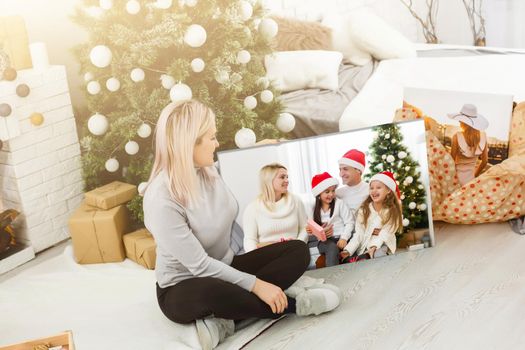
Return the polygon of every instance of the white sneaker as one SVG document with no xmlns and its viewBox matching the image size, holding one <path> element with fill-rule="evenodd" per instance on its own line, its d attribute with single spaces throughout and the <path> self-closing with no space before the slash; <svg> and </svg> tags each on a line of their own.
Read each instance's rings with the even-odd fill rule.
<svg viewBox="0 0 525 350">
<path fill-rule="evenodd" d="M 211 350 L 214 348 L 227 337 L 233 335 L 235 326 L 233 320 L 221 319 L 223 318 L 208 317 L 208 318 L 196 320 L 197 332 L 200 344 L 203 350 Z"/>
<path fill-rule="evenodd" d="M 321 286 L 316 286 L 305 290 L 297 295 L 296 300 L 296 314 L 300 316 L 317 315 L 333 310 L 339 306 L 341 299 L 340 294 L 331 288 L 324 288 Z M 335 288 L 338 290 L 336 286 L 330 286 Z"/>
</svg>

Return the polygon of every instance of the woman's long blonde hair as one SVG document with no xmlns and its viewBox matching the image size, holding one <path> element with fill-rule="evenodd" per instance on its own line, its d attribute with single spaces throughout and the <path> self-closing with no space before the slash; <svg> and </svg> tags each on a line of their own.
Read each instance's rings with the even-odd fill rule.
<svg viewBox="0 0 525 350">
<path fill-rule="evenodd" d="M 193 160 L 194 147 L 201 142 L 203 137 L 215 123 L 215 115 L 209 107 L 196 100 L 190 100 L 168 104 L 162 111 L 157 122 L 154 135 L 155 141 L 155 157 L 148 184 L 163 170 L 167 174 L 169 182 L 168 187 L 171 197 L 185 207 L 192 207 L 200 198 L 198 182 L 198 171 L 202 175 L 206 184 L 211 185 L 216 178 L 216 174 L 211 167 L 196 169 Z"/>
<path fill-rule="evenodd" d="M 468 125 L 462 122 L 460 122 L 460 126 L 465 138 L 465 140 L 468 146 L 473 149 L 477 148 L 480 142 L 481 137 L 480 135 L 480 131 L 475 129 Z"/>
<path fill-rule="evenodd" d="M 288 170 L 286 167 L 279 163 L 272 163 L 262 167 L 259 173 L 260 185 L 260 193 L 258 199 L 263 202 L 263 203 L 268 210 L 273 210 L 275 203 L 275 191 L 273 187 L 273 181 L 279 170 L 280 169 Z M 284 197 L 288 196 L 286 192 L 283 196 Z"/>
<path fill-rule="evenodd" d="M 401 203 L 397 196 L 394 192 L 390 190 L 385 199 L 382 205 L 382 209 L 380 213 L 383 225 L 390 224 L 394 227 L 396 233 L 400 233 L 403 231 L 402 216 L 402 208 Z M 370 203 L 372 203 L 372 199 L 369 195 L 360 207 L 363 212 L 363 224 L 366 228 L 370 213 Z"/>
</svg>

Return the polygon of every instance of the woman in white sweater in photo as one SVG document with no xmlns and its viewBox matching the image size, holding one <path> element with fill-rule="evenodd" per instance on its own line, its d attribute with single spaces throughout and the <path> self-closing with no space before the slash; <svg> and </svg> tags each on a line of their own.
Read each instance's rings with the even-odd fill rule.
<svg viewBox="0 0 525 350">
<path fill-rule="evenodd" d="M 267 247 L 242 255 L 236 255 L 231 246 L 233 225 L 238 212 L 238 204 L 214 167 L 214 153 L 217 147 L 215 115 L 211 109 L 198 101 L 192 100 L 169 104 L 164 108 L 157 122 L 155 133 L 155 158 L 143 200 L 144 224 L 154 237 L 157 247 L 156 274 L 157 282 L 156 286 L 158 303 L 163 314 L 173 322 L 186 324 L 195 323 L 202 349 L 213 349 L 227 336 L 233 334 L 236 320 L 251 318 L 276 318 L 286 313 L 305 315 L 317 314 L 331 310 L 339 305 L 340 293 L 336 287 L 328 285 L 301 287 L 297 281 L 309 264 L 310 254 L 304 243 L 293 241 Z M 283 293 L 292 286 L 295 293 Z"/>
<path fill-rule="evenodd" d="M 303 205 L 300 199 L 296 196 L 288 191 L 288 187 L 289 183 L 287 169 L 282 165 L 278 163 L 273 163 L 262 167 L 259 174 L 260 180 L 260 193 L 258 197 L 246 207 L 243 216 L 244 246 L 245 251 L 248 252 L 272 244 L 292 240 L 298 240 L 304 242 L 305 246 L 308 239 L 308 235 L 306 231 L 307 216 Z"/>
</svg>

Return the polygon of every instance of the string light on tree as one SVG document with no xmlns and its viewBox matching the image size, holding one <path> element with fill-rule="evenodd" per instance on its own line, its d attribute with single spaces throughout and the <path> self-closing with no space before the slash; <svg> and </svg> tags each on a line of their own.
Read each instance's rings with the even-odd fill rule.
<svg viewBox="0 0 525 350">
<path fill-rule="evenodd" d="M 88 123 L 88 130 L 94 135 L 99 136 L 105 134 L 109 127 L 109 123 L 107 118 L 104 115 L 97 113 L 95 114 L 89 118 Z"/>
<path fill-rule="evenodd" d="M 86 72 L 84 75 L 84 81 L 87 82 L 88 82 L 94 79 L 94 75 L 90 72 Z"/>
<path fill-rule="evenodd" d="M 242 80 L 242 76 L 238 73 L 236 72 L 231 75 L 231 79 L 232 83 L 237 83 L 241 81 Z"/>
<path fill-rule="evenodd" d="M 191 47 L 196 48 L 200 47 L 206 42 L 207 34 L 205 29 L 200 25 L 196 24 L 191 24 L 187 29 L 184 36 L 184 42 Z"/>
<path fill-rule="evenodd" d="M 101 90 L 101 88 L 100 84 L 96 81 L 90 81 L 87 85 L 87 90 L 89 94 L 94 95 L 98 94 Z"/>
<path fill-rule="evenodd" d="M 119 164 L 118 160 L 114 158 L 109 158 L 105 163 L 105 169 L 109 172 L 116 172 L 119 168 Z"/>
<path fill-rule="evenodd" d="M 140 125 L 137 131 L 138 136 L 142 138 L 147 138 L 151 135 L 152 131 L 152 130 L 151 126 L 145 123 L 144 123 Z"/>
<path fill-rule="evenodd" d="M 269 103 L 273 101 L 273 93 L 269 90 L 263 90 L 261 93 L 260 97 L 261 101 L 265 103 Z"/>
<path fill-rule="evenodd" d="M 247 64 L 251 59 L 251 54 L 246 50 L 242 50 L 237 53 L 237 62 L 240 64 Z"/>
<path fill-rule="evenodd" d="M 138 153 L 139 151 L 139 145 L 137 142 L 133 141 L 128 141 L 125 146 L 125 152 L 130 155 L 134 155 Z"/>
<path fill-rule="evenodd" d="M 235 137 L 235 143 L 237 147 L 242 148 L 249 147 L 254 145 L 256 141 L 256 136 L 252 129 L 242 127 L 244 128 L 242 128 L 236 132 Z"/>
<path fill-rule="evenodd" d="M 205 62 L 200 58 L 196 58 L 191 61 L 191 68 L 193 72 L 198 73 L 202 72 L 204 70 L 205 66 Z"/>
<path fill-rule="evenodd" d="M 131 80 L 138 83 L 139 82 L 143 81 L 145 78 L 145 71 L 140 68 L 135 68 L 131 71 L 130 76 Z"/>
<path fill-rule="evenodd" d="M 92 64 L 99 68 L 104 68 L 110 65 L 112 58 L 112 53 L 110 49 L 106 46 L 104 45 L 96 45 L 90 52 L 90 60 Z"/>
<path fill-rule="evenodd" d="M 284 133 L 286 133 L 290 132 L 294 129 L 296 122 L 294 116 L 289 113 L 285 112 L 280 114 L 276 122 L 276 126 L 278 130 Z"/>
<path fill-rule="evenodd" d="M 264 77 L 261 77 L 257 79 L 256 83 L 264 89 L 267 89 L 269 87 L 270 83 L 268 78 Z"/>
<path fill-rule="evenodd" d="M 230 78 L 228 71 L 224 70 L 220 70 L 216 72 L 215 76 L 215 80 L 220 84 L 224 84 L 228 82 Z"/>
<path fill-rule="evenodd" d="M 187 85 L 182 83 L 179 83 L 175 85 L 170 89 L 170 98 L 172 102 L 186 101 L 192 99 L 192 92 L 191 88 Z"/>
<path fill-rule="evenodd" d="M 257 99 L 253 96 L 247 96 L 244 100 L 244 105 L 247 109 L 252 110 L 257 107 Z"/>
<path fill-rule="evenodd" d="M 136 0 L 129 0 L 126 4 L 126 10 L 129 14 L 134 15 L 135 15 L 139 13 L 141 8 L 140 3 Z"/>
<path fill-rule="evenodd" d="M 162 74 L 160 78 L 162 87 L 169 90 L 170 89 L 176 84 L 175 79 L 171 76 L 166 74 Z"/>
<path fill-rule="evenodd" d="M 109 91 L 114 92 L 118 91 L 119 90 L 121 85 L 119 80 L 113 76 L 106 81 L 106 87 Z"/>
</svg>

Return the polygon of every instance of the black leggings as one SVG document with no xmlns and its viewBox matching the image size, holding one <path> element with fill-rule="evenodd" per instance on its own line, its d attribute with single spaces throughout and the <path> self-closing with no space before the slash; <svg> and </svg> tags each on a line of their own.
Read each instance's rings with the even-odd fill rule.
<svg viewBox="0 0 525 350">
<path fill-rule="evenodd" d="M 177 323 L 191 323 L 197 319 L 201 319 L 213 314 L 216 317 L 235 320 L 240 320 L 250 318 L 278 318 L 283 314 L 274 314 L 269 306 L 254 294 L 234 284 L 212 277 L 198 277 L 182 281 L 173 286 L 162 288 L 157 285 L 157 297 L 160 308 L 166 317 Z M 260 279 L 278 286 L 284 290 L 291 286 L 305 271 L 310 261 L 309 251 L 305 243 L 297 240 L 268 245 L 242 255 L 234 256 L 231 266 L 241 271 L 252 274 Z M 295 313 L 295 300 L 288 297 L 288 307 L 283 313 Z"/>
</svg>

